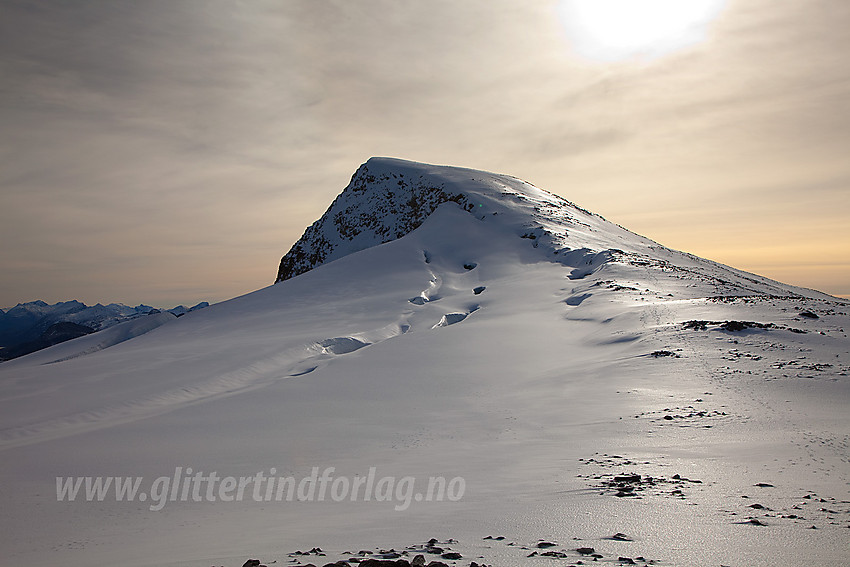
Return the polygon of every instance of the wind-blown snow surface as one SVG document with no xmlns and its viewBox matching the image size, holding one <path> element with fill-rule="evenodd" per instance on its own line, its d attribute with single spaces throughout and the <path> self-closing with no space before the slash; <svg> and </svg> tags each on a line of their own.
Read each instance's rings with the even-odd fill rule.
<svg viewBox="0 0 850 567">
<path fill-rule="evenodd" d="M 483 212 L 453 200 L 441 203 L 413 230 L 390 242 L 330 258 L 322 265 L 263 290 L 186 315 L 119 343 L 95 333 L 0 366 L 0 555 L 2 564 L 121 565 L 240 565 L 250 556 L 288 564 L 295 549 L 324 548 L 328 558 L 303 558 L 302 563 L 336 560 L 344 550 L 387 548 L 453 538 L 464 559 L 446 562 L 466 567 L 471 560 L 496 565 L 573 565 L 578 547 L 592 547 L 610 564 L 622 557 L 656 559 L 659 565 L 847 565 L 848 559 L 849 352 L 847 303 L 829 296 L 787 286 L 664 248 L 509 177 L 372 159 L 366 166 L 396 175 L 416 170 L 433 185 L 463 192 L 462 176 L 477 177 Z M 429 476 L 463 477 L 466 489 L 459 502 L 413 502 L 402 511 L 397 501 L 256 502 L 250 495 L 240 502 L 176 501 L 152 512 L 150 502 L 56 502 L 56 476 L 143 476 L 143 492 L 157 477 L 174 475 L 175 467 L 233 477 L 267 474 L 308 478 L 313 467 L 335 467 L 334 476 L 413 476 L 421 492 Z M 527 557 L 542 537 L 569 558 Z M 617 485 L 613 475 L 641 474 L 641 481 Z M 495 178 L 507 187 L 497 195 L 483 186 Z M 622 532 L 633 542 L 610 539 Z M 521 237 L 540 226 L 535 238 Z M 521 188 L 528 200 L 513 197 Z"/>
</svg>

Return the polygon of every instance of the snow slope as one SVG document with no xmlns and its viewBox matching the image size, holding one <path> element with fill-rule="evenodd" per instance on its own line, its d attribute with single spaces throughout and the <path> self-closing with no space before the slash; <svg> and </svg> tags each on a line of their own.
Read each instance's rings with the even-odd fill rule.
<svg viewBox="0 0 850 567">
<path fill-rule="evenodd" d="M 293 564 L 337 560 L 344 551 L 399 549 L 435 538 L 464 555 L 450 565 L 571 565 L 582 559 L 576 548 L 591 547 L 609 564 L 621 557 L 664 565 L 847 565 L 848 559 L 850 457 L 848 305 L 843 300 L 778 283 L 665 248 L 512 177 L 374 158 L 288 255 L 298 275 L 251 294 L 196 311 L 124 341 L 100 332 L 0 365 L 0 564 L 241 566 L 248 557 Z M 341 476 L 415 477 L 417 491 L 429 477 L 462 478 L 466 489 L 458 501 L 289 501 L 195 501 L 192 496 L 156 508 L 148 501 L 57 502 L 56 477 L 117 475 L 143 478 L 142 489 L 178 468 L 224 476 L 276 475 L 307 479 L 315 466 Z M 412 188 L 424 194 L 443 192 L 427 215 L 404 209 Z M 355 236 L 341 234 L 333 218 L 357 219 Z M 289 555 L 319 546 L 327 557 Z M 540 538 L 556 545 L 537 548 Z M 539 556 L 549 550 L 565 557 Z"/>
</svg>

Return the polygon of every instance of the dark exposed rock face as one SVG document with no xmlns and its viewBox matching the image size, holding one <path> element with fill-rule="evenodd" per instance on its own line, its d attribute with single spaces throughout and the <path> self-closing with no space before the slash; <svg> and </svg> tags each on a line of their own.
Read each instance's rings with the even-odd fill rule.
<svg viewBox="0 0 850 567">
<path fill-rule="evenodd" d="M 310 226 L 281 260 L 276 283 L 304 273 L 326 262 L 346 254 L 400 238 L 419 227 L 426 218 L 442 203 L 453 202 L 468 210 L 472 208 L 466 196 L 450 189 L 432 177 L 406 175 L 400 172 L 382 171 L 379 160 L 371 160 L 359 168 L 344 191 L 337 197 L 322 217 Z"/>
</svg>

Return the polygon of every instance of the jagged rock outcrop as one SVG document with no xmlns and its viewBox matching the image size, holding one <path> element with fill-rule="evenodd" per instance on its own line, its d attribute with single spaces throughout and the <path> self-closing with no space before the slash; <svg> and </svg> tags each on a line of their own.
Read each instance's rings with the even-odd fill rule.
<svg viewBox="0 0 850 567">
<path fill-rule="evenodd" d="M 417 228 L 440 204 L 453 201 L 469 211 L 473 206 L 464 194 L 447 186 L 434 177 L 402 171 L 392 171 L 390 160 L 374 158 L 358 169 L 345 189 L 334 201 L 322 217 L 310 226 L 281 260 L 276 282 L 288 279 L 306 272 L 317 266 L 347 254 L 400 238 Z"/>
<path fill-rule="evenodd" d="M 453 202 L 481 219 L 490 217 L 504 224 L 519 237 L 529 239 L 536 248 L 544 241 L 551 250 L 564 249 L 564 243 L 555 235 L 566 236 L 566 227 L 590 226 L 582 217 L 592 218 L 592 222 L 606 221 L 553 194 L 548 193 L 514 177 L 463 168 L 431 165 L 390 158 L 372 158 L 355 172 L 349 184 L 330 206 L 323 216 L 309 227 L 281 260 L 276 282 L 292 278 L 316 267 L 354 252 L 401 238 L 421 225 L 428 216 L 444 203 Z"/>
</svg>

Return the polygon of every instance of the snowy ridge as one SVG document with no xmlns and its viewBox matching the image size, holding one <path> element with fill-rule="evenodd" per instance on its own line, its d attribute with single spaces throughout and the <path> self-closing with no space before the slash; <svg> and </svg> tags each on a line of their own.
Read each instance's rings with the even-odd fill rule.
<svg viewBox="0 0 850 567">
<path fill-rule="evenodd" d="M 420 226 L 424 220 L 443 204 L 454 203 L 482 222 L 499 227 L 503 232 L 524 239 L 544 258 L 574 268 L 570 278 L 581 279 L 611 262 L 683 271 L 716 286 L 718 295 L 760 294 L 800 296 L 827 299 L 832 298 L 822 293 L 786 285 L 668 248 L 615 224 L 564 199 L 512 176 L 456 167 L 431 165 L 392 158 L 373 157 L 359 168 L 348 185 L 319 219 L 311 225 L 280 261 L 276 284 L 347 255 L 401 238 Z"/>
<path fill-rule="evenodd" d="M 550 254 L 565 256 L 575 248 L 583 249 L 573 260 L 614 246 L 629 247 L 629 242 L 640 238 L 565 200 L 514 177 L 456 167 L 436 166 L 390 158 L 372 158 L 357 170 L 349 184 L 320 219 L 308 228 L 302 237 L 282 259 L 277 281 L 283 281 L 351 253 L 400 238 L 415 229 L 443 203 L 453 202 L 478 219 L 502 227 L 512 234 L 533 241 L 535 247 L 542 245 Z"/>
</svg>

